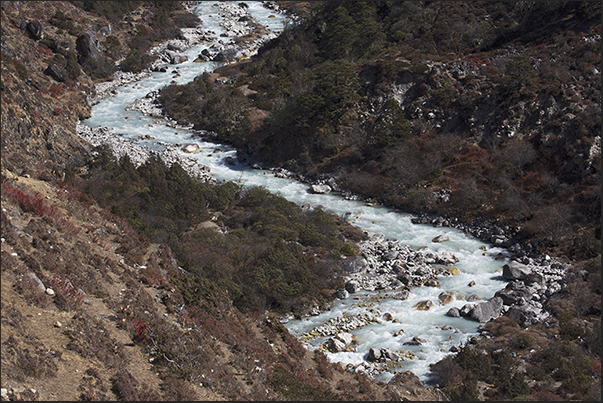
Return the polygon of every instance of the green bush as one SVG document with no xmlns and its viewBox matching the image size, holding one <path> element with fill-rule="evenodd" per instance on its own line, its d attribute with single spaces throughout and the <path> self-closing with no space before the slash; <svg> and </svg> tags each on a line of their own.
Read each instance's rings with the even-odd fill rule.
<svg viewBox="0 0 603 403">
<path fill-rule="evenodd" d="M 342 255 L 347 256 L 357 256 L 357 253 L 355 249 L 351 244 L 346 242 L 341 247 L 341 251 Z"/>
<path fill-rule="evenodd" d="M 514 343 L 517 348 L 522 349 L 526 349 L 532 347 L 533 343 L 533 339 L 530 335 L 525 333 L 522 333 L 518 335 L 517 336 Z"/>
</svg>

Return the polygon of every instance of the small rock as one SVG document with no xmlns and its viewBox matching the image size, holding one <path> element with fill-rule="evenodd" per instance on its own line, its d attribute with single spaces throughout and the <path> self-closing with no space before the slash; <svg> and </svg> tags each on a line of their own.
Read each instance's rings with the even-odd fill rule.
<svg viewBox="0 0 603 403">
<path fill-rule="evenodd" d="M 414 307 L 419 310 L 424 310 L 424 311 L 428 310 L 434 305 L 432 301 L 430 300 L 424 300 L 419 302 L 412 307 Z"/>
<path fill-rule="evenodd" d="M 62 323 L 58 321 L 56 321 L 54 325 L 55 327 L 60 328 L 62 327 Z"/>
<path fill-rule="evenodd" d="M 432 242 L 436 242 L 436 243 L 440 242 L 444 242 L 450 240 L 450 238 L 446 235 L 439 235 L 432 239 Z"/>
<path fill-rule="evenodd" d="M 49 296 L 54 296 L 55 294 L 54 290 L 51 288 L 47 288 L 46 290 L 46 294 L 51 295 Z"/>
</svg>

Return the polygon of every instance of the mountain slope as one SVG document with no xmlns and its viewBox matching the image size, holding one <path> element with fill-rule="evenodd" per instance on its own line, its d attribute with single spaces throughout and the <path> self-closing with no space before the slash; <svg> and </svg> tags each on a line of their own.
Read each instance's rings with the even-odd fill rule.
<svg viewBox="0 0 603 403">
<path fill-rule="evenodd" d="M 213 264 L 226 268 L 224 256 L 201 253 L 219 245 L 208 242 L 223 236 L 220 225 L 232 231 L 231 237 L 250 237 L 256 249 L 284 244 L 280 238 L 266 239 L 236 221 L 253 220 L 253 206 L 235 206 L 235 188 L 193 185 L 180 168 L 154 165 L 153 160 L 138 170 L 126 159 L 117 160 L 104 149 L 95 149 L 76 135 L 75 123 L 91 113 L 87 100 L 94 96 L 94 84 L 110 77 L 117 61 L 122 70 L 135 71 L 151 61 L 143 54 L 150 44 L 176 32 L 156 23 L 168 14 L 168 28 L 178 20 L 188 25 L 193 20 L 171 2 L 2 2 L 2 144 L 1 341 L 2 400 L 398 400 L 409 395 L 421 400 L 437 400 L 440 392 L 423 386 L 411 373 L 391 385 L 371 381 L 366 375 L 350 373 L 327 361 L 323 353 L 306 351 L 273 316 L 265 314 L 260 304 L 244 315 L 233 303 L 227 287 L 218 286 L 201 272 Z M 165 194 L 154 194 L 153 182 L 146 182 L 147 192 L 132 187 L 142 183 L 148 173 L 163 175 L 168 197 L 200 191 L 220 207 L 199 211 L 175 219 L 163 205 Z M 342 245 L 338 234 L 326 247 L 304 246 L 321 257 L 296 266 L 301 272 L 322 259 L 328 264 Z M 261 191 L 246 202 L 268 202 L 302 218 L 311 215 Z M 101 58 L 91 61 L 76 43 L 85 30 L 100 38 L 100 45 L 92 43 Z M 326 222 L 323 229 L 350 237 L 359 236 L 350 226 L 337 229 L 335 218 L 315 213 Z M 332 299 L 329 281 L 323 281 L 322 302 Z M 191 271 L 190 261 L 210 258 L 207 265 Z M 173 251 L 169 244 L 180 246 L 188 242 L 197 256 L 183 248 Z M 305 235 L 322 239 L 320 228 Z M 210 219 L 223 216 L 219 226 Z M 254 300 L 262 302 L 260 289 Z M 317 302 L 308 300 L 298 306 Z"/>
</svg>

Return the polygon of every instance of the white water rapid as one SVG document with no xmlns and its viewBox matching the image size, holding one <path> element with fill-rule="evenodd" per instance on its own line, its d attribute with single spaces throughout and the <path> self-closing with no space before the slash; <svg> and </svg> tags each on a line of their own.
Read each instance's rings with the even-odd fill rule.
<svg viewBox="0 0 603 403">
<path fill-rule="evenodd" d="M 470 237 L 455 229 L 412 224 L 410 214 L 377 205 L 368 205 L 360 201 L 347 200 L 338 194 L 314 194 L 309 191 L 309 185 L 294 180 L 277 177 L 271 172 L 256 169 L 244 164 L 228 164 L 228 156 L 236 161 L 236 150 L 228 146 L 204 141 L 187 130 L 167 126 L 158 119 L 127 108 L 137 100 L 173 81 L 182 84 L 190 81 L 205 71 L 211 71 L 221 64 L 211 62 L 194 62 L 198 54 L 220 39 L 225 43 L 233 38 L 219 36 L 225 31 L 221 24 L 220 7 L 215 2 L 200 2 L 192 8 L 202 20 L 201 29 L 214 32 L 215 41 L 196 44 L 187 50 L 188 62 L 168 66 L 167 72 L 154 72 L 132 83 L 118 87 L 113 94 L 93 105 L 91 117 L 82 123 L 91 127 L 107 127 L 113 133 L 155 151 L 161 151 L 164 147 L 161 142 L 173 144 L 198 144 L 199 152 L 181 155 L 209 167 L 216 179 L 242 183 L 246 186 L 261 186 L 300 205 L 323 206 L 326 211 L 340 215 L 364 230 L 382 234 L 388 239 L 395 239 L 418 250 L 425 247 L 424 252 L 440 253 L 448 250 L 460 260 L 454 267 L 459 270 L 459 274 L 439 277 L 440 287 L 413 287 L 407 300 L 388 298 L 394 292 L 363 292 L 351 294 L 349 298 L 337 301 L 332 310 L 319 315 L 290 321 L 285 325 L 293 335 L 300 336 L 331 318 L 359 312 L 390 313 L 394 319 L 351 331 L 359 342 L 355 352 L 326 353 L 331 361 L 357 365 L 364 361 L 369 348 L 387 348 L 407 352 L 400 368 L 412 371 L 423 381 L 428 380 L 429 366 L 445 357 L 452 346 L 459 346 L 477 333 L 479 323 L 462 317 L 458 318 L 446 316 L 446 312 L 452 307 L 460 308 L 473 298 L 489 299 L 506 284 L 501 275 L 502 267 L 506 260 L 495 259 L 503 250 Z M 281 31 L 287 19 L 284 15 L 264 7 L 261 1 L 248 1 L 249 12 L 274 35 Z M 438 295 L 445 291 L 455 292 L 455 300 L 445 305 L 439 303 Z M 412 307 L 421 300 L 431 300 L 435 305 L 425 312 Z M 325 338 L 308 341 L 307 346 L 311 349 L 318 348 Z M 420 346 L 404 345 L 415 336 L 424 340 Z M 442 233 L 450 237 L 449 241 L 436 243 L 431 240 Z M 392 376 L 392 372 L 385 372 L 378 377 L 387 381 Z M 394 336 L 402 328 L 404 335 Z M 240 2 L 226 2 L 236 6 Z M 142 141 L 140 136 L 151 136 Z"/>
</svg>

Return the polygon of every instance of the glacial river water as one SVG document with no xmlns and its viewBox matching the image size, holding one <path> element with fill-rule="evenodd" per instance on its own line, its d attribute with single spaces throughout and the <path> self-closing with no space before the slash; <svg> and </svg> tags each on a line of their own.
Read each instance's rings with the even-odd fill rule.
<svg viewBox="0 0 603 403">
<path fill-rule="evenodd" d="M 394 292 L 363 292 L 352 294 L 347 300 L 338 300 L 329 312 L 299 320 L 291 320 L 285 325 L 293 335 L 300 336 L 333 317 L 365 312 L 390 313 L 395 320 L 371 325 L 352 331 L 359 343 L 354 352 L 326 353 L 331 361 L 355 365 L 363 362 L 369 348 L 389 348 L 396 351 L 409 352 L 399 368 L 412 371 L 424 381 L 428 381 L 429 365 L 445 357 L 453 345 L 462 345 L 477 332 L 479 323 L 463 318 L 448 317 L 444 314 L 452 307 L 460 308 L 471 298 L 489 299 L 506 284 L 501 275 L 505 260 L 495 258 L 503 249 L 486 244 L 455 229 L 412 224 L 410 214 L 378 205 L 372 206 L 359 201 L 347 200 L 338 194 L 314 194 L 309 191 L 309 185 L 292 179 L 279 178 L 269 171 L 254 169 L 244 164 L 229 165 L 226 158 L 233 157 L 236 161 L 236 150 L 226 145 L 203 141 L 186 130 L 172 128 L 137 111 L 126 109 L 138 99 L 174 81 L 181 84 L 191 81 L 205 71 L 211 71 L 222 64 L 211 62 L 194 62 L 198 54 L 218 40 L 226 42 L 231 39 L 219 35 L 224 32 L 217 3 L 205 1 L 196 5 L 194 9 L 201 18 L 203 30 L 215 31 L 215 40 L 193 46 L 187 51 L 188 61 L 177 65 L 170 65 L 167 72 L 155 72 L 133 83 L 117 88 L 116 93 L 93 106 L 91 117 L 83 122 L 92 127 L 101 126 L 111 128 L 114 133 L 156 151 L 162 150 L 161 142 L 199 145 L 199 151 L 193 154 L 183 154 L 210 168 L 211 172 L 217 179 L 238 182 L 246 186 L 261 186 L 300 205 L 322 206 L 326 211 L 340 215 L 364 230 L 382 234 L 388 239 L 395 239 L 417 250 L 421 248 L 426 252 L 450 251 L 460 260 L 455 266 L 460 274 L 439 278 L 440 287 L 413 287 L 408 300 L 399 300 L 388 297 Z M 282 30 L 286 20 L 283 15 L 263 7 L 262 2 L 248 1 L 249 11 L 259 22 L 276 34 Z M 445 291 L 455 292 L 455 300 L 445 305 L 440 305 L 438 295 Z M 421 300 L 431 300 L 435 305 L 425 312 L 412 307 Z M 419 346 L 403 345 L 416 335 L 425 341 Z M 308 341 L 307 348 L 314 349 L 324 342 L 325 338 Z M 449 235 L 450 241 L 436 243 L 431 240 L 441 234 Z M 389 380 L 393 372 L 385 372 L 378 378 Z M 140 136 L 151 136 L 151 140 L 139 140 Z M 401 328 L 404 335 L 394 337 Z M 214 152 L 218 147 L 222 152 Z"/>
</svg>

